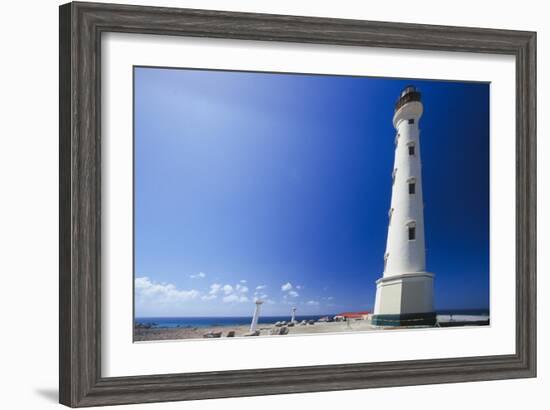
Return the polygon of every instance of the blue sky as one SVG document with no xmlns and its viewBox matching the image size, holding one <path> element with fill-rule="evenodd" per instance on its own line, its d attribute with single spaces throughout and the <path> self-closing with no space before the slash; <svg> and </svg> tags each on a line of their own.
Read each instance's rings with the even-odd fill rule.
<svg viewBox="0 0 550 410">
<path fill-rule="evenodd" d="M 489 84 L 334 76 L 257 73 L 136 67 L 134 72 L 135 90 L 135 176 L 134 185 L 136 316 L 214 316 L 251 315 L 255 296 L 264 299 L 263 315 L 287 314 L 294 305 L 301 314 L 318 314 L 373 309 L 376 281 L 382 274 L 391 191 L 395 131 L 392 125 L 393 106 L 402 88 L 410 84 L 420 87 L 425 113 L 420 121 L 428 271 L 435 273 L 435 309 L 462 308 L 485 308 L 489 306 Z"/>
</svg>

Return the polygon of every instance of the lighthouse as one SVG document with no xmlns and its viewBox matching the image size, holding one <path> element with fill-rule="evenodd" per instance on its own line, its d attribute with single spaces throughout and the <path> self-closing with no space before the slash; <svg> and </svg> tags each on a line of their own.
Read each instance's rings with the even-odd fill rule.
<svg viewBox="0 0 550 410">
<path fill-rule="evenodd" d="M 379 326 L 399 326 L 434 325 L 436 317 L 433 305 L 433 285 L 434 275 L 426 271 L 426 258 L 424 228 L 424 215 L 419 122 L 424 110 L 420 93 L 414 86 L 408 86 L 401 93 L 395 107 L 393 118 L 393 125 L 396 131 L 395 138 L 395 156 L 392 174 L 392 189 L 391 204 L 388 213 L 388 230 L 383 273 L 382 277 L 376 281 L 376 298 L 372 324 Z"/>
</svg>

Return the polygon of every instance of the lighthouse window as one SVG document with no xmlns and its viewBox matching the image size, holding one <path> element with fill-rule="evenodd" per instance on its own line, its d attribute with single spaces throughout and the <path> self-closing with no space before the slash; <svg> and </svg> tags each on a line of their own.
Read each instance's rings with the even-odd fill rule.
<svg viewBox="0 0 550 410">
<path fill-rule="evenodd" d="M 416 230 L 415 226 L 409 226 L 408 229 L 408 240 L 415 240 L 416 238 Z"/>
<path fill-rule="evenodd" d="M 414 119 L 408 119 L 408 124 L 414 124 Z"/>
<path fill-rule="evenodd" d="M 415 183 L 413 182 L 409 182 L 409 186 L 408 184 L 409 190 L 409 194 L 415 194 Z"/>
<path fill-rule="evenodd" d="M 415 148 L 414 144 L 412 144 L 408 146 L 408 150 L 409 156 L 414 156 L 415 154 Z"/>
</svg>

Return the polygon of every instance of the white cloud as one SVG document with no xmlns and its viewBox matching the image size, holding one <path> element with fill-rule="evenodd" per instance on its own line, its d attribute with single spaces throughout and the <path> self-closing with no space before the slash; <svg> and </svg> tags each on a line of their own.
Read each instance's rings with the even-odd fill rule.
<svg viewBox="0 0 550 410">
<path fill-rule="evenodd" d="M 227 303 L 236 302 L 240 302 L 238 303 L 248 302 L 249 300 L 247 296 L 241 295 L 239 295 L 234 293 L 223 297 L 222 301 Z"/>
<path fill-rule="evenodd" d="M 262 295 L 260 296 L 255 296 L 253 299 L 254 302 L 258 301 L 256 300 L 260 300 L 262 301 L 266 304 L 275 304 L 275 300 L 274 302 L 273 300 L 268 298 L 268 295 Z"/>
<path fill-rule="evenodd" d="M 288 296 L 289 295 L 293 297 L 297 297 L 299 296 L 298 292 L 294 291 L 295 290 L 291 290 L 288 292 Z"/>
<path fill-rule="evenodd" d="M 327 296 L 327 300 L 332 300 L 335 298 L 333 296 L 329 296 L 328 298 Z"/>
<path fill-rule="evenodd" d="M 319 304 L 319 302 L 318 301 L 310 300 L 306 302 L 307 305 L 314 306 L 318 306 Z"/>
<path fill-rule="evenodd" d="M 240 282 L 234 286 L 227 284 L 223 285 L 218 283 L 211 284 L 209 294 L 210 295 L 202 297 L 203 300 L 210 300 L 215 298 L 219 294 L 223 294 L 222 300 L 227 303 L 234 302 L 246 302 L 250 299 L 245 295 L 249 291 L 248 287 L 243 285 L 241 280 Z"/>
<path fill-rule="evenodd" d="M 266 289 L 267 286 L 265 285 L 259 285 L 254 288 L 258 291 L 261 290 Z"/>
<path fill-rule="evenodd" d="M 214 294 L 210 294 L 208 295 L 203 295 L 201 298 L 201 299 L 206 301 L 214 299 L 215 299 L 218 297 Z"/>
<path fill-rule="evenodd" d="M 299 296 L 299 293 L 292 289 L 294 288 L 292 284 L 289 281 L 281 286 L 281 290 L 284 292 L 286 292 L 283 297 L 285 300 L 289 296 L 294 298 Z M 298 288 L 298 286 L 295 287 Z"/>
<path fill-rule="evenodd" d="M 240 283 L 246 284 L 247 282 L 247 280 L 243 280 L 245 279 L 241 280 L 240 279 Z"/>
<path fill-rule="evenodd" d="M 238 284 L 237 284 L 235 288 L 238 291 L 242 293 L 247 293 L 248 291 L 248 287 Z"/>
<path fill-rule="evenodd" d="M 149 279 L 148 277 L 139 277 L 135 279 L 135 287 L 136 297 L 140 299 L 145 298 L 153 298 L 157 301 L 162 303 L 184 301 L 194 299 L 200 295 L 199 291 L 193 289 L 189 290 L 180 290 L 175 285 L 167 283 L 158 283 Z"/>
<path fill-rule="evenodd" d="M 203 272 L 199 272 L 198 274 L 194 274 L 190 275 L 191 280 L 192 279 L 201 278 L 205 278 L 206 276 L 207 275 Z"/>
<path fill-rule="evenodd" d="M 281 290 L 285 292 L 288 291 L 292 290 L 293 288 L 292 284 L 289 282 L 286 283 L 281 286 Z"/>
<path fill-rule="evenodd" d="M 298 290 L 302 289 L 303 286 L 301 285 L 297 285 L 294 287 Z"/>
<path fill-rule="evenodd" d="M 218 283 L 213 283 L 210 287 L 210 289 L 209 294 L 214 295 L 216 295 L 222 292 L 226 295 L 230 295 L 234 290 L 233 286 L 232 286 L 228 284 L 223 285 Z M 248 291 L 248 288 L 238 284 L 239 285 L 236 285 L 235 289 L 247 289 L 244 291 Z"/>
<path fill-rule="evenodd" d="M 217 283 L 213 283 L 210 287 L 209 295 L 214 295 L 218 294 L 222 287 L 222 285 Z"/>
</svg>

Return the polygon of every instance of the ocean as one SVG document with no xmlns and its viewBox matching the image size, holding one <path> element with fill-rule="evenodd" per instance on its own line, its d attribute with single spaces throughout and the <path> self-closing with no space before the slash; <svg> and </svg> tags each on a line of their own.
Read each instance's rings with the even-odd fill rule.
<svg viewBox="0 0 550 410">
<path fill-rule="evenodd" d="M 249 325 L 252 318 L 251 316 L 225 317 L 220 316 L 214 317 L 136 317 L 134 322 L 136 326 L 139 324 L 154 328 L 205 328 L 219 326 L 228 326 Z M 465 309 L 443 310 L 437 310 L 437 315 L 454 315 L 477 316 L 489 316 L 489 309 Z M 259 320 L 259 324 L 271 324 L 280 321 L 289 321 L 291 318 L 289 314 L 284 316 L 260 316 Z M 296 315 L 296 321 L 307 320 L 317 320 L 323 317 L 333 317 L 336 313 L 319 315 Z"/>
</svg>

